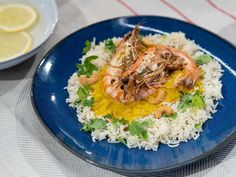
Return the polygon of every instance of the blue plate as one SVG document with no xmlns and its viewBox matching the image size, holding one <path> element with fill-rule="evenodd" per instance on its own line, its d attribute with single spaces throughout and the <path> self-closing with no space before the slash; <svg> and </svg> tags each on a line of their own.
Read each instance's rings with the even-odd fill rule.
<svg viewBox="0 0 236 177">
<path fill-rule="evenodd" d="M 196 26 L 174 19 L 164 17 L 150 16 L 137 16 L 133 17 L 122 17 L 100 22 L 79 30 L 70 35 L 65 38 L 49 51 L 37 68 L 33 81 L 32 90 L 32 99 L 40 119 L 51 134 L 56 139 L 69 150 L 79 157 L 95 165 L 123 174 L 148 174 L 146 173 L 165 171 L 191 163 L 211 153 L 236 134 L 236 111 L 235 107 L 236 103 L 236 49 L 230 44 L 216 35 Z M 166 32 L 181 31 L 185 33 L 187 37 L 193 40 L 203 48 L 207 50 L 219 58 L 224 70 L 224 74 L 222 78 L 223 86 L 222 90 L 224 99 L 220 100 L 218 107 L 218 111 L 213 115 L 213 119 L 206 122 L 203 127 L 204 130 L 201 135 L 197 140 L 191 140 L 186 143 L 182 143 L 177 147 L 171 148 L 166 145 L 161 144 L 157 152 L 137 149 L 130 149 L 121 144 L 111 144 L 104 140 L 94 143 L 91 138 L 90 133 L 80 131 L 81 125 L 77 119 L 75 110 L 68 107 L 65 101 L 68 96 L 67 91 L 63 88 L 67 86 L 68 79 L 76 70 L 75 66 L 82 54 L 82 49 L 86 40 L 92 40 L 95 36 L 97 42 L 116 36 L 122 36 L 133 28 L 131 27 L 143 21 L 141 33 L 144 34 L 155 33 L 160 30 Z"/>
</svg>

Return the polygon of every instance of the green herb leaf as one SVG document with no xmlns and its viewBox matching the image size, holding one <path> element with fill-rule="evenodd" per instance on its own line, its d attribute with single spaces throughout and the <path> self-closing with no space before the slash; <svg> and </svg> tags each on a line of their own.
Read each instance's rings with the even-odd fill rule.
<svg viewBox="0 0 236 177">
<path fill-rule="evenodd" d="M 184 110 L 188 108 L 189 106 L 190 108 L 192 96 L 188 94 L 187 94 L 183 96 L 180 103 L 179 103 L 177 108 L 179 109 L 183 109 Z"/>
<path fill-rule="evenodd" d="M 88 100 L 84 100 L 82 103 L 83 106 L 90 107 L 94 104 L 94 98 L 92 96 L 92 98 Z"/>
<path fill-rule="evenodd" d="M 85 59 L 83 64 L 76 64 L 77 70 L 77 74 L 78 76 L 83 75 L 87 76 L 85 77 L 90 77 L 94 71 L 97 71 L 98 69 L 95 65 L 91 63 L 94 60 L 98 58 L 98 56 L 93 55 L 91 56 L 90 56 Z"/>
<path fill-rule="evenodd" d="M 192 97 L 192 107 L 196 107 L 200 109 L 206 108 L 205 107 L 205 103 L 203 97 L 197 94 L 194 94 Z"/>
<path fill-rule="evenodd" d="M 95 129 L 101 129 L 105 127 L 106 125 L 106 121 L 102 119 L 94 119 L 94 121 L 92 121 L 92 124 L 90 126 Z"/>
<path fill-rule="evenodd" d="M 84 61 L 84 63 L 85 65 L 92 62 L 94 60 L 98 58 L 98 56 L 94 55 L 87 57 Z"/>
<path fill-rule="evenodd" d="M 122 123 L 122 122 L 119 121 L 119 119 L 114 118 L 116 119 L 113 118 L 111 124 L 112 122 L 112 125 L 116 126 L 114 127 L 118 127 L 123 124 Z"/>
<path fill-rule="evenodd" d="M 77 75 L 80 76 L 81 75 L 85 75 L 86 73 L 86 69 L 83 64 L 76 64 L 77 71 Z"/>
<path fill-rule="evenodd" d="M 80 76 L 81 75 L 85 75 L 86 73 L 86 72 L 85 68 L 83 64 L 76 64 L 77 71 L 77 75 Z"/>
<path fill-rule="evenodd" d="M 87 131 L 92 131 L 98 129 L 102 129 L 106 127 L 106 121 L 102 119 L 95 118 L 95 119 L 90 120 L 88 123 L 83 125 L 82 130 Z"/>
<path fill-rule="evenodd" d="M 169 118 L 176 119 L 177 117 L 177 113 L 176 112 L 171 115 L 165 114 L 165 112 L 162 116 L 165 118 Z"/>
<path fill-rule="evenodd" d="M 182 97 L 181 101 L 178 106 L 177 108 L 179 109 L 183 109 L 184 110 L 191 107 L 194 108 L 202 109 L 205 108 L 205 103 L 203 97 L 204 96 L 202 96 L 197 92 L 193 95 L 187 94 Z"/>
<path fill-rule="evenodd" d="M 118 127 L 122 125 L 124 125 L 130 123 L 126 120 L 122 118 L 118 118 L 114 117 L 113 116 L 112 114 L 108 114 L 103 117 L 106 119 L 110 119 L 111 120 L 111 124 L 112 124 L 116 127 Z"/>
<path fill-rule="evenodd" d="M 199 65 L 201 65 L 209 63 L 212 59 L 210 55 L 208 54 L 205 54 L 195 57 L 195 62 Z"/>
<path fill-rule="evenodd" d="M 79 98 L 75 100 L 74 104 L 77 105 L 81 105 L 87 107 L 92 107 L 92 106 L 94 103 L 94 98 L 92 97 L 91 99 L 87 99 L 83 100 L 79 99 Z"/>
<path fill-rule="evenodd" d="M 177 117 L 177 113 L 176 112 L 174 113 L 170 116 L 174 119 L 178 118 Z"/>
<path fill-rule="evenodd" d="M 89 89 L 91 89 L 87 86 L 83 86 L 79 87 L 79 88 L 76 93 L 79 97 L 82 101 L 83 100 L 86 99 L 89 95 Z"/>
<path fill-rule="evenodd" d="M 118 141 L 123 144 L 126 145 L 126 142 L 124 138 L 119 137 L 117 140 Z"/>
<path fill-rule="evenodd" d="M 126 120 L 122 118 L 122 119 L 112 117 L 112 122 L 111 122 L 114 126 L 118 127 L 122 125 L 128 124 L 128 120 L 127 122 Z"/>
<path fill-rule="evenodd" d="M 104 118 L 109 119 L 113 118 L 112 114 L 108 114 L 104 116 Z"/>
<path fill-rule="evenodd" d="M 143 121 L 142 120 L 141 124 L 143 127 L 147 127 L 153 124 L 154 122 L 154 121 L 150 119 L 147 119 Z"/>
<path fill-rule="evenodd" d="M 112 40 L 110 39 L 106 40 L 105 41 L 105 49 L 108 50 L 109 50 L 113 53 L 115 51 L 116 47 Z"/>
<path fill-rule="evenodd" d="M 82 54 L 86 54 L 91 48 L 91 42 L 88 40 L 86 40 L 85 43 L 85 47 L 83 49 Z"/>
<path fill-rule="evenodd" d="M 145 131 L 143 124 L 142 126 L 142 122 L 134 121 L 132 121 L 129 126 L 128 129 L 129 130 L 131 135 L 136 135 L 140 138 L 144 140 L 147 140 L 148 136 L 146 129 Z"/>
<path fill-rule="evenodd" d="M 98 70 L 97 66 L 96 66 L 90 62 L 92 62 L 92 61 L 98 58 L 99 57 L 94 55 L 92 56 L 87 57 L 84 61 L 84 66 L 86 70 L 86 75 L 85 73 L 86 77 L 87 77 L 91 76 L 93 72 L 93 71 L 97 71 Z"/>
<path fill-rule="evenodd" d="M 197 123 L 193 126 L 197 129 L 200 129 L 202 125 L 201 123 Z"/>
<path fill-rule="evenodd" d="M 80 99 L 76 99 L 74 103 L 76 105 L 80 105 L 82 101 Z"/>
<path fill-rule="evenodd" d="M 94 98 L 93 97 L 89 99 L 86 98 L 89 96 L 89 91 L 92 89 L 88 86 L 82 86 L 80 87 L 79 88 L 76 93 L 79 97 L 79 98 L 75 100 L 74 104 L 78 105 L 82 105 L 87 107 L 91 107 L 92 106 L 94 102 Z"/>
</svg>

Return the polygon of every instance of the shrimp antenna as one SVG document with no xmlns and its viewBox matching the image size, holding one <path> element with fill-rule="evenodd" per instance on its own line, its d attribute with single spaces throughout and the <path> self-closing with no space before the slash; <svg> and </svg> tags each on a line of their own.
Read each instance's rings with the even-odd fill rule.
<svg viewBox="0 0 236 177">
<path fill-rule="evenodd" d="M 140 26 L 145 24 L 146 23 L 146 19 L 143 19 L 135 25 L 134 28 L 136 28 Z"/>
<path fill-rule="evenodd" d="M 137 25 L 138 26 L 139 26 L 143 25 L 147 22 L 145 18 L 141 20 Z"/>
<path fill-rule="evenodd" d="M 146 19 L 142 19 L 139 23 L 134 26 L 134 28 L 140 28 L 140 26 L 144 25 L 146 23 Z"/>
<path fill-rule="evenodd" d="M 143 25 L 147 22 L 146 19 L 142 19 L 141 21 L 134 26 L 134 28 L 141 28 L 139 27 Z"/>
</svg>

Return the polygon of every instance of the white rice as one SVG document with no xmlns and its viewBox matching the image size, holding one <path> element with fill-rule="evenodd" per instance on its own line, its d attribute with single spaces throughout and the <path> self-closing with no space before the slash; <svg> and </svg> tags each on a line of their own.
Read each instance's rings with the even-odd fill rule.
<svg viewBox="0 0 236 177">
<path fill-rule="evenodd" d="M 203 94 L 206 108 L 197 110 L 188 109 L 184 110 L 177 110 L 178 103 L 171 104 L 169 103 L 165 103 L 173 108 L 174 111 L 177 112 L 177 119 L 171 119 L 163 118 L 157 119 L 151 114 L 145 117 L 137 119 L 140 121 L 151 118 L 154 122 L 152 125 L 147 128 L 148 138 L 147 140 L 140 139 L 138 136 L 132 136 L 129 131 L 125 131 L 128 125 L 122 125 L 117 127 L 108 122 L 106 128 L 102 129 L 97 129 L 91 132 L 92 139 L 93 141 L 105 139 L 107 138 L 109 142 L 116 143 L 118 138 L 122 138 L 126 139 L 127 146 L 130 148 L 143 148 L 146 150 L 152 150 L 157 151 L 159 143 L 163 143 L 173 147 L 177 146 L 181 142 L 186 142 L 192 138 L 196 139 L 199 137 L 199 133 L 203 131 L 202 128 L 195 128 L 195 124 L 202 124 L 207 120 L 212 118 L 212 114 L 216 112 L 217 101 L 222 98 L 221 92 L 222 84 L 220 80 L 222 73 L 221 65 L 214 59 L 207 64 L 199 66 L 205 73 L 202 83 L 203 83 Z M 164 37 L 158 34 L 146 36 L 148 39 L 157 44 L 161 44 L 166 45 L 180 49 L 192 56 L 197 56 L 203 54 L 203 52 L 199 51 L 197 45 L 192 41 L 186 39 L 184 34 L 180 32 L 168 34 Z M 81 123 L 87 123 L 92 119 L 96 117 L 89 107 L 82 108 L 73 104 L 77 97 L 76 92 L 80 86 L 80 85 L 76 72 L 69 78 L 67 89 L 70 97 L 65 101 L 77 110 L 77 114 L 78 118 Z M 94 61 L 94 64 L 101 68 L 111 60 L 111 52 L 105 50 L 105 45 L 103 41 L 99 44 L 94 46 L 87 54 L 83 56 L 82 61 L 88 56 L 95 55 L 100 57 Z M 114 38 L 112 39 L 115 44 L 121 39 L 119 38 Z"/>
</svg>

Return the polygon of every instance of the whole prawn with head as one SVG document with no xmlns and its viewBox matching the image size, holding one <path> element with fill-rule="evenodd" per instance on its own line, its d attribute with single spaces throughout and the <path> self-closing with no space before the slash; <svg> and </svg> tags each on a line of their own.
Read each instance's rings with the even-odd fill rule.
<svg viewBox="0 0 236 177">
<path fill-rule="evenodd" d="M 130 102 L 144 99 L 151 94 L 156 92 L 158 88 L 162 87 L 167 80 L 170 74 L 175 70 L 184 70 L 184 74 L 175 84 L 176 87 L 182 86 L 188 89 L 192 88 L 200 76 L 200 70 L 191 57 L 182 51 L 171 47 L 153 44 L 149 42 L 144 38 L 145 40 L 140 39 L 138 34 L 140 29 L 136 26 L 133 31 L 125 35 L 124 37 L 118 45 L 117 48 L 107 69 L 103 79 L 103 84 L 106 94 L 118 101 L 126 103 Z"/>
<path fill-rule="evenodd" d="M 141 42 L 141 37 L 140 39 L 139 33 L 140 29 L 137 25 L 131 32 L 127 33 L 119 43 L 117 46 L 110 63 L 105 72 L 103 80 L 103 86 L 107 95 L 108 95 L 119 102 L 129 102 L 134 101 L 134 99 L 132 95 L 128 93 L 124 86 L 126 84 L 129 82 L 127 79 L 122 77 L 123 73 L 124 73 L 130 69 L 135 62 L 138 57 L 145 49 L 145 45 Z"/>
</svg>

